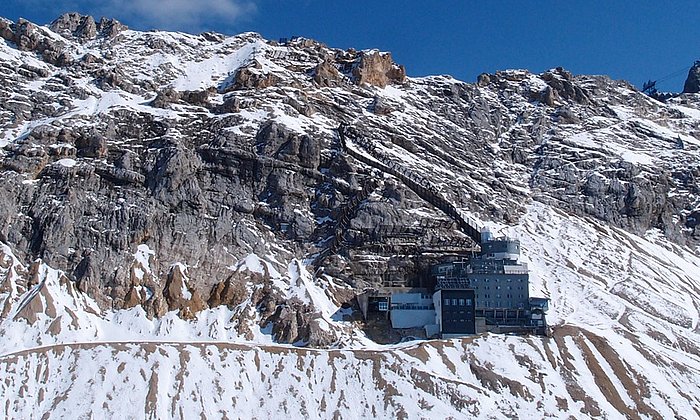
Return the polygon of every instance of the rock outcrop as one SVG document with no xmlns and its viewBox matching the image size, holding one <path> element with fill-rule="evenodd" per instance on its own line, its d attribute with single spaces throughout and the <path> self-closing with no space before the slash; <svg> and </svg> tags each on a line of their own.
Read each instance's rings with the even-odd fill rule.
<svg viewBox="0 0 700 420">
<path fill-rule="evenodd" d="M 291 260 L 313 262 L 315 277 L 327 283 L 324 294 L 345 290 L 334 303 L 348 303 L 356 293 L 390 280 L 406 285 L 417 280 L 432 261 L 424 250 L 468 243 L 449 215 L 425 197 L 450 203 L 449 209 L 497 223 L 516 223 L 532 200 L 641 235 L 656 229 L 681 245 L 698 245 L 698 153 L 700 122 L 686 111 L 699 105 L 691 94 L 659 105 L 625 83 L 598 76 L 575 76 L 560 67 L 537 75 L 520 69 L 480 75 L 476 85 L 444 77 L 410 78 L 388 53 L 333 49 L 306 39 L 280 45 L 250 33 L 232 37 L 131 32 L 115 37 L 124 28 L 116 22 L 67 13 L 45 28 L 25 21 L 0 21 L 0 35 L 14 44 L 3 44 L 0 115 L 3 132 L 0 142 L 0 240 L 12 244 L 23 262 L 39 259 L 67 273 L 67 277 L 105 309 L 140 306 L 155 318 L 173 310 L 191 320 L 203 309 L 225 305 L 241 317 L 271 328 L 278 340 L 330 344 L 337 332 L 324 330 L 323 317 L 313 302 L 289 299 L 283 287 Z M 271 262 L 267 276 L 231 269 L 252 254 Z M 105 37 L 82 57 L 60 56 L 83 41 Z M 336 128 L 342 123 L 352 124 L 357 137 L 355 145 L 341 144 Z M 237 326 L 247 337 L 253 333 L 249 322 Z"/>
<path fill-rule="evenodd" d="M 65 13 L 55 20 L 49 25 L 50 29 L 68 39 L 74 39 L 83 42 L 94 39 L 99 36 L 106 38 L 112 38 L 129 28 L 114 19 L 101 18 L 97 23 L 92 16 L 86 16 L 74 12 L 72 13 Z"/>
<path fill-rule="evenodd" d="M 683 93 L 700 93 L 700 62 L 696 61 L 689 71 L 688 75 L 684 84 Z"/>
<path fill-rule="evenodd" d="M 352 70 L 352 75 L 355 82 L 359 84 L 368 84 L 380 87 L 384 87 L 389 84 L 400 84 L 405 82 L 406 78 L 406 72 L 404 67 L 395 63 L 389 53 L 373 52 L 361 52 Z"/>
</svg>

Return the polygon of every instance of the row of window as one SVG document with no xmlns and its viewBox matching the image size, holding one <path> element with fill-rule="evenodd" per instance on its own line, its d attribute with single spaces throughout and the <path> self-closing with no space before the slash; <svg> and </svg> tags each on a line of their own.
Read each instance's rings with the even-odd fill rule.
<svg viewBox="0 0 700 420">
<path fill-rule="evenodd" d="M 460 315 L 468 314 L 472 314 L 472 311 L 470 310 L 456 310 L 455 308 L 459 309 L 459 307 L 449 307 L 444 309 L 446 314 L 450 314 L 450 316 L 457 316 L 454 314 L 462 314 Z M 451 310 L 447 311 L 449 310 L 447 309 L 453 309 Z"/>
<path fill-rule="evenodd" d="M 504 279 L 504 282 L 510 283 L 514 281 L 518 283 L 523 283 L 527 280 L 526 279 L 520 278 L 516 280 L 514 280 L 511 278 L 508 278 Z M 482 280 L 485 283 L 489 283 L 491 279 L 487 278 L 486 278 Z M 472 282 L 478 283 L 480 279 L 476 278 L 470 280 L 474 281 Z M 493 279 L 494 282 L 499 283 L 500 278 L 495 278 L 497 279 Z"/>
<path fill-rule="evenodd" d="M 512 306 L 513 302 L 509 301 L 495 300 L 492 301 L 490 300 L 486 301 L 480 301 L 480 307 L 485 308 L 509 308 L 514 309 Z"/>
<path fill-rule="evenodd" d="M 471 306 L 472 304 L 472 300 L 470 299 L 466 299 L 462 298 L 456 299 L 455 298 L 451 299 L 445 298 L 443 301 L 443 305 L 446 306 Z"/>
<path fill-rule="evenodd" d="M 479 299 L 480 298 L 489 299 L 491 298 L 491 294 L 486 293 L 488 294 L 478 295 L 480 294 L 475 295 L 475 298 Z M 504 297 L 509 299 L 511 298 L 515 298 L 515 294 L 505 294 L 505 296 Z M 494 297 L 498 299 L 499 299 L 503 296 L 500 294 L 495 294 Z M 519 293 L 518 298 L 520 299 L 524 299 L 524 295 Z"/>
<path fill-rule="evenodd" d="M 524 286 L 516 286 L 518 287 L 510 286 L 505 286 L 505 287 L 498 285 L 500 286 L 495 286 L 495 289 L 498 290 L 504 288 L 507 290 L 525 290 Z M 490 290 L 490 286 L 486 286 L 480 287 L 476 286 L 477 289 Z"/>
<path fill-rule="evenodd" d="M 450 324 L 463 323 L 470 322 L 470 320 L 466 319 L 443 319 L 443 323 L 446 324 Z"/>
</svg>

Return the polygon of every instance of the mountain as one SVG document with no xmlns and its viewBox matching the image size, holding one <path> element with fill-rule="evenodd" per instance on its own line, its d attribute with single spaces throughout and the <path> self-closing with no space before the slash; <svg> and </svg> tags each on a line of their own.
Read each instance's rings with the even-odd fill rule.
<svg viewBox="0 0 700 420">
<path fill-rule="evenodd" d="M 268 417 L 285 413 L 314 418 L 342 417 L 615 418 L 694 418 L 700 416 L 700 244 L 698 180 L 700 173 L 700 95 L 685 93 L 662 103 L 644 95 L 628 83 L 601 76 L 573 75 L 560 67 L 540 74 L 516 69 L 481 75 L 473 85 L 445 76 L 413 78 L 385 52 L 334 49 L 304 37 L 276 43 L 251 32 L 234 36 L 133 31 L 116 21 L 66 13 L 48 26 L 0 19 L 0 183 L 0 336 L 0 413 L 6 417 Z M 485 334 L 462 339 L 411 341 L 395 344 L 361 320 L 355 296 L 385 281 L 416 282 L 437 257 L 419 250 L 446 244 L 472 244 L 460 221 L 520 239 L 523 258 L 530 266 L 530 295 L 550 298 L 550 337 Z M 450 214 L 435 203 L 448 202 Z"/>
</svg>

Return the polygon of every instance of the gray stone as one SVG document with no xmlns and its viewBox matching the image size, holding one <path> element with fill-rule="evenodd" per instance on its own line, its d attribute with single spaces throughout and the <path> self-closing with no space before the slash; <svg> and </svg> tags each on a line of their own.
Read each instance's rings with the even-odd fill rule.
<svg viewBox="0 0 700 420">
<path fill-rule="evenodd" d="M 700 62 L 696 61 L 693 66 L 689 69 L 688 75 L 684 84 L 683 93 L 700 93 Z"/>
</svg>

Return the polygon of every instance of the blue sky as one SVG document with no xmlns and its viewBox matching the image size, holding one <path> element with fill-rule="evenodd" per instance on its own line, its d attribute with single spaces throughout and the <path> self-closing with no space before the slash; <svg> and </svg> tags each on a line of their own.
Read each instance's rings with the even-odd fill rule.
<svg viewBox="0 0 700 420">
<path fill-rule="evenodd" d="M 392 52 L 396 61 L 405 65 L 409 75 L 449 74 L 466 81 L 474 81 L 479 73 L 511 68 L 525 68 L 537 73 L 561 65 L 576 74 L 606 74 L 616 79 L 626 79 L 638 86 L 648 79 L 659 79 L 687 68 L 700 58 L 700 28 L 696 15 L 697 1 L 599 1 L 595 0 L 541 1 L 405 1 L 231 0 L 4 0 L 0 8 L 0 15 L 15 20 L 20 16 L 37 23 L 48 23 L 64 11 L 78 11 L 85 14 L 113 17 L 135 29 L 157 28 L 195 32 L 211 30 L 229 34 L 254 30 L 269 39 L 299 35 L 316 39 L 333 47 L 376 48 Z M 681 91 L 687 70 L 658 83 L 662 90 Z"/>
</svg>

